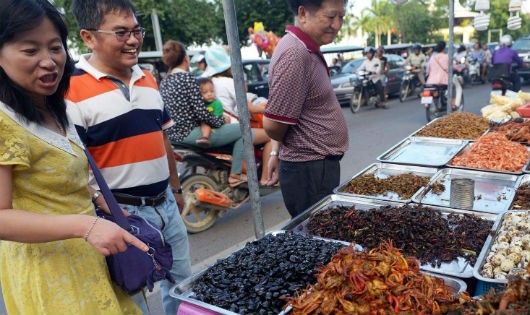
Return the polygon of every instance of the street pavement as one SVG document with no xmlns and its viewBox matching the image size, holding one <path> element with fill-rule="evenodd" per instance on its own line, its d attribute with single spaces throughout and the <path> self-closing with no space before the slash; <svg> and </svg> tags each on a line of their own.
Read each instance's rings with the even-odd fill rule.
<svg viewBox="0 0 530 315">
<path fill-rule="evenodd" d="M 387 110 L 368 107 L 363 107 L 355 115 L 346 107 L 342 108 L 347 122 L 350 139 L 350 146 L 341 162 L 341 182 L 344 182 L 376 160 L 379 155 L 427 123 L 425 116 L 425 111 L 418 98 L 413 97 L 402 103 L 395 97 L 390 97 Z M 249 203 L 239 209 L 227 213 L 214 224 L 209 230 L 196 234 L 190 234 L 189 239 L 193 272 L 197 272 L 219 259 L 244 246 L 246 242 L 255 240 L 252 212 Z M 261 204 L 265 227 L 267 232 L 276 230 L 291 219 L 284 206 L 280 191 L 262 198 Z M 474 86 L 467 85 L 464 90 L 465 106 L 464 110 L 480 115 L 480 108 L 488 104 L 489 100 L 490 84 Z M 163 315 L 160 300 L 160 291 L 156 288 L 153 293 L 148 294 L 148 301 L 152 315 Z M 0 315 L 4 315 L 3 302 L 0 295 Z M 524 91 L 530 91 L 529 86 L 523 86 Z"/>
</svg>

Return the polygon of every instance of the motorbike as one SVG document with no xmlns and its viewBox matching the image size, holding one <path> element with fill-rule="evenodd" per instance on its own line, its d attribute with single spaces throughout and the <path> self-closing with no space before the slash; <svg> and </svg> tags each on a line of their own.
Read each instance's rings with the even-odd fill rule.
<svg viewBox="0 0 530 315">
<path fill-rule="evenodd" d="M 357 113 L 361 106 L 365 106 L 368 105 L 378 107 L 382 104 L 378 93 L 376 84 L 369 78 L 370 74 L 369 72 L 364 70 L 357 71 L 357 79 L 350 79 L 351 84 L 354 86 L 353 94 L 350 103 L 350 108 L 353 113 Z"/>
<path fill-rule="evenodd" d="M 181 214 L 183 220 L 189 233 L 198 233 L 208 229 L 221 217 L 228 211 L 238 209 L 250 200 L 248 183 L 243 183 L 232 188 L 228 182 L 232 158 L 232 146 L 204 149 L 179 143 L 173 143 L 173 153 L 176 160 L 185 204 Z M 258 174 L 261 172 L 262 152 L 261 148 L 257 145 L 255 152 Z M 279 186 L 265 187 L 260 187 L 260 195 L 263 196 L 279 190 Z"/>
<path fill-rule="evenodd" d="M 446 85 L 426 85 L 424 88 L 421 99 L 421 104 L 426 108 L 426 118 L 428 122 L 434 119 L 441 117 L 447 113 L 447 99 L 448 93 Z M 454 99 L 457 106 L 451 111 L 456 112 L 461 112 L 464 108 L 464 98 L 462 92 L 463 76 L 462 72 L 456 72 L 453 77 L 453 80 L 455 92 L 455 97 Z"/>
<path fill-rule="evenodd" d="M 469 70 L 470 82 L 472 85 L 477 84 L 481 84 L 483 83 L 481 79 L 481 67 L 479 62 L 477 58 L 470 60 L 469 65 Z"/>
<path fill-rule="evenodd" d="M 497 64 L 493 65 L 488 74 L 491 82 L 492 94 L 500 94 L 505 97 L 507 91 L 513 89 L 513 84 L 512 79 L 510 75 L 510 64 Z M 516 67 L 512 65 L 513 71 L 516 71 Z"/>
<path fill-rule="evenodd" d="M 417 88 L 422 88 L 422 84 L 419 78 L 417 73 L 415 72 L 415 68 L 409 65 L 405 67 L 405 71 L 406 70 L 401 83 L 400 92 L 400 102 L 405 102 L 406 98 L 413 94 Z"/>
</svg>

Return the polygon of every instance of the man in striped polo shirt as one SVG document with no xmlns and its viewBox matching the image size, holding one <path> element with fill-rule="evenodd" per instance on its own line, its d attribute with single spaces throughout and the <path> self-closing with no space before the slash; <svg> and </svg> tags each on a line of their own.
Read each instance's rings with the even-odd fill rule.
<svg viewBox="0 0 530 315">
<path fill-rule="evenodd" d="M 81 56 L 71 80 L 67 108 L 81 138 L 93 156 L 105 179 L 121 207 L 131 213 L 145 218 L 156 224 L 162 230 L 165 239 L 172 247 L 174 263 L 171 272 L 177 282 L 191 275 L 191 268 L 187 232 L 176 203 L 183 204 L 176 166 L 165 130 L 174 124 L 165 109 L 155 80 L 149 72 L 141 69 L 137 64 L 145 30 L 138 24 L 133 7 L 129 0 L 114 1 L 104 0 L 78 0 L 73 2 L 73 11 L 80 28 L 80 35 L 93 53 Z M 165 280 L 161 284 L 162 303 L 166 314 L 176 315 L 177 302 L 168 294 L 172 284 Z M 148 312 L 143 293 L 132 296 L 146 315 Z M 105 209 L 106 202 L 96 193 L 93 197 L 94 203 Z M 91 185 L 97 189 L 96 181 L 91 176 Z"/>
<path fill-rule="evenodd" d="M 288 26 L 286 30 L 287 34 L 281 39 L 275 50 L 270 64 L 269 77 L 269 101 L 265 112 L 264 127 L 271 138 L 281 143 L 279 154 L 279 173 L 275 149 L 271 154 L 269 174 L 279 174 L 279 180 L 285 204 L 290 214 L 294 217 L 319 200 L 332 192 L 340 183 L 340 160 L 348 147 L 348 133 L 346 123 L 332 87 L 326 62 L 320 51 L 320 46 L 332 42 L 342 25 L 347 0 L 289 0 L 291 8 L 295 16 L 295 26 Z"/>
</svg>

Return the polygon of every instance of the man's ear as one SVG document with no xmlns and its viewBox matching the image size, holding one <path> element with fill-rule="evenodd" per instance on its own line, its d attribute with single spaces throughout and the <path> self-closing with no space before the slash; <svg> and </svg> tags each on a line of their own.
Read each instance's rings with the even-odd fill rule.
<svg viewBox="0 0 530 315">
<path fill-rule="evenodd" d="M 97 41 L 97 40 L 94 33 L 90 31 L 85 29 L 81 29 L 80 31 L 80 35 L 83 40 L 88 48 L 92 50 L 95 45 Z"/>
<path fill-rule="evenodd" d="M 298 12 L 297 17 L 299 21 L 299 22 L 304 23 L 306 20 L 306 15 L 308 14 L 307 9 L 305 6 L 300 5 L 298 8 Z"/>
</svg>

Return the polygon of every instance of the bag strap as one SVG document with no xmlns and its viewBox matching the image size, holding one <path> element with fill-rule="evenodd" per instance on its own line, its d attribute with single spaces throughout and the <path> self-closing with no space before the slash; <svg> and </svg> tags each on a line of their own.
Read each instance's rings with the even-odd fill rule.
<svg viewBox="0 0 530 315">
<path fill-rule="evenodd" d="M 127 219 L 123 213 L 111 191 L 91 155 L 85 146 L 84 151 L 86 155 L 94 176 L 97 182 L 107 204 L 116 223 L 122 228 L 128 231 L 130 230 L 130 226 Z"/>
</svg>

